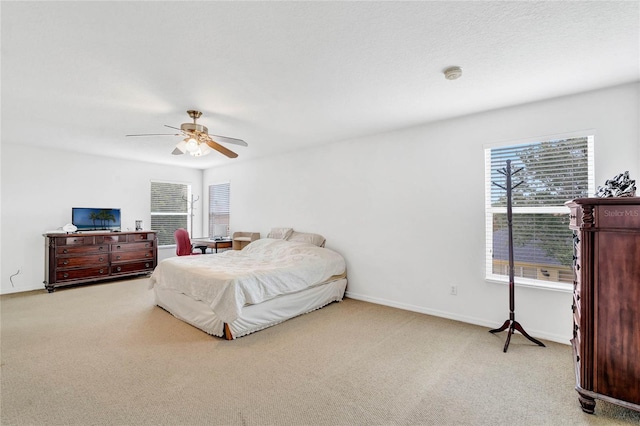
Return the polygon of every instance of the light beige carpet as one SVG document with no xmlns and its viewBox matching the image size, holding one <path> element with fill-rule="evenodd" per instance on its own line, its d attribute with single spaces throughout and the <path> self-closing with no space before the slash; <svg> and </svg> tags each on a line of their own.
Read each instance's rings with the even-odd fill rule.
<svg viewBox="0 0 640 426">
<path fill-rule="evenodd" d="M 584 414 L 578 406 L 570 347 L 549 342 L 546 348 L 535 346 L 519 335 L 514 336 L 506 354 L 502 351 L 505 333 L 494 336 L 486 328 L 348 299 L 232 342 L 212 337 L 180 321 L 154 305 L 147 278 L 60 290 L 53 293 L 35 292 L 1 297 L 1 425 L 623 425 L 640 424 L 640 413 L 598 401 L 595 415 Z"/>
</svg>

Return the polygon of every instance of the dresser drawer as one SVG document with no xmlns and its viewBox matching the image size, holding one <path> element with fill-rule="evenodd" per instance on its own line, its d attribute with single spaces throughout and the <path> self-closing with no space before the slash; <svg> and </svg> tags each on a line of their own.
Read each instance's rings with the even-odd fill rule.
<svg viewBox="0 0 640 426">
<path fill-rule="evenodd" d="M 154 266 L 154 261 L 150 260 L 146 261 L 127 263 L 112 265 L 111 274 L 114 275 L 135 272 L 140 272 L 149 271 L 153 270 Z"/>
<path fill-rule="evenodd" d="M 114 243 L 123 242 L 123 243 L 127 241 L 127 235 L 123 235 L 116 233 L 115 233 L 111 235 L 101 236 L 97 237 L 98 243 Z"/>
<path fill-rule="evenodd" d="M 56 255 L 60 256 L 63 255 L 82 255 L 94 253 L 109 253 L 109 246 L 105 244 L 101 245 L 89 245 L 67 246 L 56 247 Z"/>
<path fill-rule="evenodd" d="M 113 254 L 111 259 L 113 263 L 127 261 L 137 260 L 154 259 L 154 253 L 152 249 L 147 250 L 133 251 L 124 251 L 118 252 Z"/>
<path fill-rule="evenodd" d="M 128 242 L 144 241 L 152 241 L 156 238 L 154 233 L 138 233 L 134 234 L 130 234 L 126 237 Z"/>
<path fill-rule="evenodd" d="M 149 249 L 154 247 L 154 241 L 148 241 L 144 242 L 131 243 L 119 244 L 111 244 L 111 250 L 114 254 L 116 252 L 127 251 L 131 251 Z"/>
<path fill-rule="evenodd" d="M 94 236 L 67 236 L 69 237 L 56 238 L 56 246 L 75 245 L 87 245 L 94 244 Z"/>
<path fill-rule="evenodd" d="M 108 265 L 109 261 L 109 256 L 108 252 L 103 254 L 98 254 L 85 256 L 65 257 L 58 257 L 56 260 L 56 266 L 59 268 L 70 268 L 86 266 L 94 266 Z"/>
<path fill-rule="evenodd" d="M 58 271 L 56 273 L 56 281 L 64 281 L 85 279 L 104 276 L 108 278 L 109 272 L 109 267 L 110 266 L 106 265 L 102 267 L 83 268 Z"/>
</svg>

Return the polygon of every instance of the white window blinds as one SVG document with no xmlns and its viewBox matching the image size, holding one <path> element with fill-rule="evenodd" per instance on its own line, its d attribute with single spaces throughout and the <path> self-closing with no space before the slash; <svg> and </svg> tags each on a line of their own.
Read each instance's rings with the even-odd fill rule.
<svg viewBox="0 0 640 426">
<path fill-rule="evenodd" d="M 189 229 L 189 216 L 187 199 L 189 199 L 190 191 L 190 185 L 177 183 L 159 182 L 151 181 L 151 229 L 157 231 L 158 244 L 159 246 L 175 244 L 174 233 L 176 229 L 181 228 Z"/>
<path fill-rule="evenodd" d="M 229 236 L 230 212 L 230 182 L 225 183 L 209 185 L 209 237 L 225 237 Z"/>
<path fill-rule="evenodd" d="M 572 263 L 573 257 L 572 233 L 569 229 L 569 210 L 563 204 L 573 198 L 587 197 L 595 192 L 593 164 L 593 136 L 584 136 L 514 145 L 495 147 L 485 149 L 486 227 L 486 275 L 488 279 L 507 280 L 509 275 L 508 252 L 508 232 L 506 198 L 506 190 L 493 183 L 506 187 L 506 177 L 497 171 L 505 169 L 507 160 L 511 159 L 512 177 L 512 198 L 514 253 L 514 273 L 516 282 L 534 284 L 543 282 L 572 283 L 573 279 Z"/>
</svg>

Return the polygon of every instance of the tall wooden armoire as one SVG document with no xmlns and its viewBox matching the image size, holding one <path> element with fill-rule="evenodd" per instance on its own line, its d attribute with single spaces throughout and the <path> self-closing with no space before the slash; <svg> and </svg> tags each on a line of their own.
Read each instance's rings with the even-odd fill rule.
<svg viewBox="0 0 640 426">
<path fill-rule="evenodd" d="M 565 204 L 570 208 L 570 227 L 574 232 L 574 265 L 575 275 L 573 305 L 573 336 L 572 343 L 576 377 L 576 388 L 582 408 L 586 413 L 594 413 L 596 398 L 635 410 L 640 411 L 640 197 L 618 198 L 585 198 L 572 200 Z"/>
</svg>

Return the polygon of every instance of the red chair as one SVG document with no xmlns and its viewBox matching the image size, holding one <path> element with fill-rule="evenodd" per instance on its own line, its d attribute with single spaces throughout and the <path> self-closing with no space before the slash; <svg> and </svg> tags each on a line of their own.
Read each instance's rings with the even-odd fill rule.
<svg viewBox="0 0 640 426">
<path fill-rule="evenodd" d="M 201 253 L 194 253 L 193 249 L 187 229 L 181 228 L 174 231 L 174 236 L 176 243 L 176 252 L 177 256 L 197 255 Z"/>
</svg>

